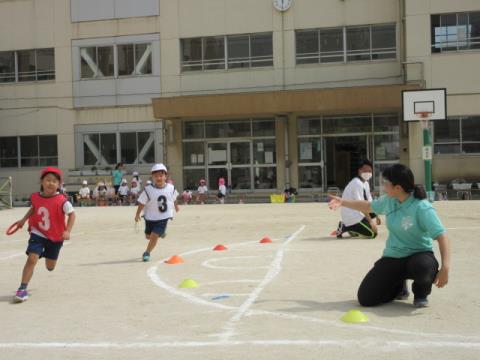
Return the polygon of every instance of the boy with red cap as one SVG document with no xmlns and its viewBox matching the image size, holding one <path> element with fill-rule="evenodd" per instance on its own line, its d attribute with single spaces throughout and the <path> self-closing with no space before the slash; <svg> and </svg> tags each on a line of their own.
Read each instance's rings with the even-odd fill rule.
<svg viewBox="0 0 480 360">
<path fill-rule="evenodd" d="M 14 302 L 25 302 L 28 298 L 27 286 L 33 275 L 34 268 L 40 258 L 45 257 L 46 268 L 50 271 L 54 270 L 64 240 L 68 240 L 75 220 L 75 213 L 72 205 L 65 196 L 59 192 L 62 181 L 62 173 L 58 168 L 52 167 L 47 167 L 41 170 L 40 183 L 41 183 L 40 192 L 33 193 L 30 198 L 31 206 L 28 212 L 21 220 L 17 221 L 18 227 L 22 227 L 28 219 L 30 236 L 26 253 L 28 257 L 23 270 L 21 283 L 14 298 Z M 69 217 L 66 225 L 65 221 L 65 216 Z"/>
</svg>

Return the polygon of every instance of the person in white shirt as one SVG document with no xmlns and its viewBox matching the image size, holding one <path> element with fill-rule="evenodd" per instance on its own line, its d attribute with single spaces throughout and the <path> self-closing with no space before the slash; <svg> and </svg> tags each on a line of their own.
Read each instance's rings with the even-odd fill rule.
<svg viewBox="0 0 480 360">
<path fill-rule="evenodd" d="M 365 214 L 359 211 L 350 209 L 342 206 L 341 213 L 341 220 L 337 228 L 336 233 L 336 238 L 342 238 L 343 234 L 347 232 L 353 237 L 360 236 L 364 238 L 375 238 L 378 232 L 377 227 L 380 223 L 380 219 L 374 214 Z M 372 177 L 373 165 L 369 160 L 364 160 L 359 164 L 357 176 L 348 183 L 342 194 L 342 199 L 349 200 L 366 200 L 372 203 L 372 197 L 370 192 L 369 181 Z M 372 219 L 376 218 L 376 222 L 377 223 Z"/>
<path fill-rule="evenodd" d="M 130 190 L 128 186 L 128 183 L 126 179 L 123 179 L 122 178 L 121 183 L 118 189 L 118 193 L 119 201 L 121 204 L 125 204 L 128 205 L 128 197 Z"/>
<path fill-rule="evenodd" d="M 219 186 L 219 190 L 217 196 L 218 199 L 221 204 L 224 204 L 227 190 L 225 184 L 225 180 L 223 177 L 218 180 Z"/>
<path fill-rule="evenodd" d="M 177 212 L 180 210 L 175 197 L 176 191 L 174 185 L 166 183 L 167 177 L 167 169 L 163 163 L 153 165 L 151 170 L 153 183 L 145 188 L 141 193 L 138 199 L 138 205 L 135 217 L 135 222 L 139 222 L 142 211 L 145 222 L 145 237 L 149 242 L 142 258 L 146 262 L 150 260 L 150 254 L 155 247 L 159 237 L 165 237 L 168 220 L 173 218 L 173 208 Z"/>
<path fill-rule="evenodd" d="M 141 187 L 139 183 L 137 182 L 135 178 L 133 178 L 131 184 L 131 186 L 129 194 L 129 200 L 131 204 L 135 204 L 139 195 L 141 191 Z"/>
<path fill-rule="evenodd" d="M 199 202 L 203 205 L 206 201 L 208 197 L 208 188 L 206 185 L 206 181 L 203 179 L 200 180 L 200 185 L 197 190 L 198 193 L 197 198 L 197 202 Z"/>
<path fill-rule="evenodd" d="M 88 186 L 88 184 L 86 180 L 83 180 L 82 182 L 82 186 L 79 190 L 78 194 L 77 195 L 77 202 L 81 203 L 80 204 L 80 206 L 84 206 L 84 205 L 89 203 L 91 198 L 90 194 L 90 190 Z"/>
</svg>

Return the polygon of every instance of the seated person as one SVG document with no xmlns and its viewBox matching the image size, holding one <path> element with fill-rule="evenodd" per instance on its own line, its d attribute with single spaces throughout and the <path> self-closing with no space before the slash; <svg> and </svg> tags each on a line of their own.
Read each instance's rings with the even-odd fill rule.
<svg viewBox="0 0 480 360">
<path fill-rule="evenodd" d="M 200 179 L 200 184 L 197 190 L 198 195 L 197 196 L 197 202 L 199 202 L 202 204 L 203 204 L 207 201 L 208 197 L 208 187 L 206 186 L 206 182 L 204 179 Z"/>
<path fill-rule="evenodd" d="M 380 219 L 374 214 L 365 214 L 359 211 L 350 209 L 346 207 L 342 207 L 341 212 L 341 221 L 340 221 L 336 231 L 336 237 L 341 239 L 343 234 L 347 232 L 354 237 L 360 236 L 366 238 L 375 238 L 378 232 L 377 227 L 380 223 Z M 367 159 L 359 163 L 357 170 L 357 174 L 347 185 L 342 195 L 342 199 L 351 200 L 366 200 L 372 203 L 372 198 L 368 181 L 371 179 L 373 170 L 373 164 Z M 376 217 L 376 223 L 372 220 Z"/>
<path fill-rule="evenodd" d="M 135 204 L 140 194 L 141 190 L 140 184 L 139 184 L 135 178 L 134 177 L 131 183 L 131 186 L 129 194 L 129 198 L 130 204 Z"/>
<path fill-rule="evenodd" d="M 120 186 L 118 190 L 118 195 L 119 203 L 121 204 L 128 205 L 129 203 L 129 194 L 130 190 L 126 179 L 122 179 Z"/>
<path fill-rule="evenodd" d="M 78 194 L 76 196 L 76 201 L 81 205 L 79 206 L 83 206 L 86 204 L 88 205 L 90 202 L 91 197 L 90 194 L 90 190 L 88 186 L 88 184 L 86 180 L 83 180 L 82 182 L 82 186 L 79 190 Z"/>
<path fill-rule="evenodd" d="M 99 182 L 95 192 L 96 204 L 98 206 L 106 206 L 107 204 L 107 191 L 108 191 L 107 187 L 104 182 Z"/>
<path fill-rule="evenodd" d="M 188 189 L 187 189 L 183 191 L 182 195 L 183 203 L 187 205 L 191 202 L 192 198 L 192 192 Z"/>
<path fill-rule="evenodd" d="M 286 189 L 285 188 L 284 194 L 285 200 L 283 200 L 287 203 L 292 203 L 296 202 L 296 197 L 298 194 L 296 188 L 291 187 Z"/>
</svg>

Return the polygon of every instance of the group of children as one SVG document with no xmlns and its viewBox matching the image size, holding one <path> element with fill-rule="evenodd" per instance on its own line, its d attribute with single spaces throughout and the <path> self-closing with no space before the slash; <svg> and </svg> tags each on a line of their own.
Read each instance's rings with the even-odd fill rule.
<svg viewBox="0 0 480 360">
<path fill-rule="evenodd" d="M 413 174 L 409 168 L 400 164 L 396 164 L 382 171 L 385 195 L 373 202 L 366 192 L 365 184 L 371 178 L 373 167 L 371 163 L 364 161 L 359 168 L 357 177 L 352 184 L 352 199 L 330 196 L 329 208 L 334 209 L 341 207 L 355 210 L 359 214 L 347 214 L 362 216 L 357 229 L 345 221 L 337 232 L 337 236 L 345 232 L 361 235 L 362 229 L 368 226 L 369 230 L 364 236 L 375 237 L 377 232 L 371 214 L 385 214 L 387 226 L 390 232 L 382 258 L 377 261 L 363 280 L 358 291 L 358 302 L 364 306 L 373 306 L 399 299 L 405 299 L 409 294 L 406 285 L 406 279 L 413 279 L 412 290 L 414 294 L 413 304 L 418 307 L 428 306 L 427 296 L 431 293 L 432 284 L 436 284 L 440 289 L 448 283 L 450 260 L 449 242 L 445 234 L 445 230 L 432 206 L 426 199 L 425 191 L 415 185 Z M 13 300 L 20 303 L 28 299 L 27 287 L 33 275 L 34 268 L 40 258 L 45 257 L 45 263 L 48 270 L 53 272 L 64 240 L 68 240 L 75 221 L 75 213 L 72 205 L 60 191 L 62 180 L 62 172 L 53 166 L 42 169 L 40 177 L 40 191 L 31 195 L 31 206 L 25 216 L 15 223 L 20 229 L 28 219 L 30 236 L 26 253 L 28 257 L 23 271 L 20 285 Z M 173 218 L 173 210 L 180 211 L 176 200 L 178 195 L 173 185 L 167 181 L 168 171 L 164 164 L 155 164 L 151 170 L 152 183 L 145 186 L 138 199 L 138 206 L 134 218 L 135 222 L 140 222 L 142 216 L 145 221 L 145 234 L 148 244 L 142 256 L 143 261 L 149 261 L 152 252 L 160 238 L 165 238 L 168 220 Z M 432 244 L 434 239 L 439 243 L 441 258 L 441 268 L 433 253 Z M 65 223 L 65 216 L 69 217 Z M 225 186 L 224 179 L 221 185 Z"/>
<path fill-rule="evenodd" d="M 118 205 L 131 205 L 136 204 L 137 199 L 142 190 L 142 180 L 139 176 L 138 172 L 133 172 L 130 188 L 127 179 L 123 178 L 118 187 L 104 181 L 100 181 L 94 188 L 93 190 L 90 189 L 86 180 L 82 180 L 82 186 L 76 195 L 76 201 L 81 206 L 97 204 L 97 206 Z M 147 180 L 146 185 L 151 184 L 151 180 Z"/>
<path fill-rule="evenodd" d="M 208 198 L 209 191 L 205 180 L 201 179 L 198 186 L 197 191 L 196 202 L 203 205 L 207 202 Z M 225 184 L 225 180 L 222 176 L 218 180 L 218 187 L 217 200 L 220 204 L 224 204 L 227 194 L 227 188 Z M 193 194 L 191 190 L 187 189 L 182 193 L 183 204 L 189 204 L 193 199 Z"/>
</svg>

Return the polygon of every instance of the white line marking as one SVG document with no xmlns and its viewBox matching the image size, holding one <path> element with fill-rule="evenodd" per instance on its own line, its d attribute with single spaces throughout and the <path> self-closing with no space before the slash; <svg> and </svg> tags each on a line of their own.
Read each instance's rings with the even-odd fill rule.
<svg viewBox="0 0 480 360">
<path fill-rule="evenodd" d="M 353 327 L 349 324 L 345 324 L 339 321 L 329 320 L 274 311 L 258 310 L 248 310 L 244 316 L 263 316 L 268 315 L 288 319 L 306 321 L 321 324 L 326 324 L 334 327 L 345 328 L 361 331 L 375 331 L 396 334 L 423 337 L 429 337 L 451 339 L 459 339 L 465 341 L 473 340 L 479 341 L 480 337 L 476 336 L 450 334 L 415 332 L 404 330 L 385 328 L 372 326 L 365 324 Z M 239 310 L 239 307 L 235 307 L 216 303 L 199 298 L 186 292 L 180 291 L 162 281 L 157 273 L 158 269 L 167 258 L 161 260 L 155 265 L 148 269 L 147 274 L 155 284 L 174 295 L 180 296 L 190 303 L 209 306 L 216 308 L 227 310 Z M 265 279 L 243 279 L 241 280 L 230 280 L 207 282 L 200 284 L 203 286 L 230 283 L 260 283 Z M 185 256 L 198 253 L 211 251 L 211 247 L 199 249 L 179 254 Z M 237 247 L 242 247 L 254 243 L 258 243 L 258 241 L 249 241 L 251 242 L 238 243 L 229 245 L 230 248 Z"/>
<path fill-rule="evenodd" d="M 480 342 L 459 342 L 437 341 L 386 341 L 366 339 L 358 340 L 332 340 L 328 339 L 320 340 L 298 340 L 278 339 L 276 340 L 214 341 L 196 341 L 152 342 L 128 342 L 124 343 L 114 342 L 83 343 L 81 342 L 46 342 L 42 343 L 24 342 L 0 343 L 0 349 L 24 349 L 28 348 L 43 349 L 59 348 L 70 349 L 74 348 L 79 349 L 147 349 L 170 348 L 189 348 L 212 347 L 259 346 L 263 347 L 270 346 L 304 346 L 370 349 L 377 351 L 389 352 L 400 349 L 433 349 L 451 348 L 472 350 L 476 350 L 480 349 Z"/>
<path fill-rule="evenodd" d="M 225 331 L 224 333 L 218 335 L 221 341 L 227 341 L 234 335 L 236 323 L 243 317 L 250 307 L 256 300 L 265 287 L 280 273 L 282 268 L 281 264 L 283 260 L 284 250 L 288 245 L 291 242 L 305 229 L 305 225 L 302 225 L 296 232 L 289 236 L 285 242 L 278 249 L 274 259 L 270 265 L 269 270 L 262 281 L 251 293 L 242 305 L 238 309 L 234 315 L 227 323 L 224 327 Z"/>
<path fill-rule="evenodd" d="M 260 266 L 254 267 L 246 265 L 244 266 L 222 266 L 210 264 L 214 262 L 224 261 L 228 261 L 234 259 L 242 259 L 263 258 L 260 256 L 240 256 L 238 257 L 231 257 L 215 258 L 206 260 L 202 262 L 202 266 L 213 269 L 232 270 L 242 270 L 263 269 L 267 269 L 270 267 L 266 266 Z"/>
<path fill-rule="evenodd" d="M 222 293 L 218 292 L 220 293 L 205 293 L 200 295 L 204 297 L 209 297 L 222 296 L 224 295 L 230 297 L 236 297 L 247 296 L 251 294 L 249 293 L 227 293 L 229 292 Z"/>
</svg>

